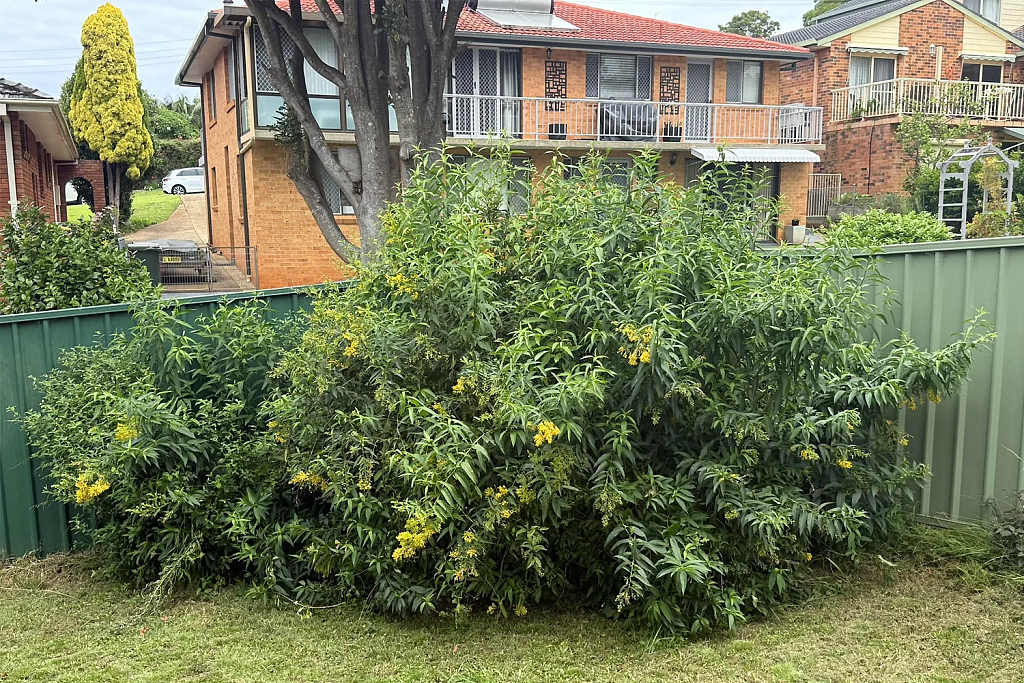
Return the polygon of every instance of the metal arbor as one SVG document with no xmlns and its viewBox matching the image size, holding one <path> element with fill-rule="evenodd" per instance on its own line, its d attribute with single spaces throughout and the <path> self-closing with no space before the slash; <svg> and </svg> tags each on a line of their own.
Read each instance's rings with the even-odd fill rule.
<svg viewBox="0 0 1024 683">
<path fill-rule="evenodd" d="M 990 137 L 986 145 L 975 147 L 965 146 L 951 155 L 947 160 L 940 165 L 940 183 L 938 203 L 939 219 L 962 239 L 966 239 L 967 207 L 969 176 L 973 166 L 980 158 L 997 157 L 1007 165 L 1007 170 L 999 174 L 999 178 L 1005 183 L 1004 192 L 1007 214 L 1012 210 L 1012 193 L 1014 172 L 1019 162 L 1009 159 L 1004 152 L 993 144 Z M 959 193 L 959 202 L 947 202 L 947 193 Z M 983 209 L 988 205 L 988 189 L 984 188 Z M 946 187 L 949 180 L 961 181 L 959 186 Z M 946 209 L 954 209 L 952 213 Z"/>
</svg>

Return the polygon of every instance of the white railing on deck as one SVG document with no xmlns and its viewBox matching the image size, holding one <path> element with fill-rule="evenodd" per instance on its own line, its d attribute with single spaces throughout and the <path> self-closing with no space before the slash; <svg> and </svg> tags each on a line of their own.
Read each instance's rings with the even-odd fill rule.
<svg viewBox="0 0 1024 683">
<path fill-rule="evenodd" d="M 822 108 L 797 105 L 786 106 L 607 100 L 593 99 L 560 99 L 446 94 L 448 135 L 453 138 L 490 138 L 504 136 L 526 140 L 594 140 L 609 141 L 725 143 L 742 144 L 819 144 L 822 136 Z"/>
<path fill-rule="evenodd" d="M 859 118 L 908 114 L 919 112 L 955 117 L 995 120 L 1024 120 L 1024 85 L 917 79 L 894 79 L 838 89 L 832 92 L 831 118 L 835 121 L 855 120 Z"/>
</svg>

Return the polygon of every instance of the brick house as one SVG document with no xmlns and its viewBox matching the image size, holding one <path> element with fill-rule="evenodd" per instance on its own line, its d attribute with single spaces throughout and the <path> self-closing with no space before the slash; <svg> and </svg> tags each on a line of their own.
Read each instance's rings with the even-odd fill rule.
<svg viewBox="0 0 1024 683">
<path fill-rule="evenodd" d="M 1024 55 L 1024 40 L 1010 32 L 1024 24 L 1024 2 L 1014 0 L 853 0 L 819 16 L 812 25 L 775 36 L 775 40 L 811 49 L 814 57 L 784 72 L 781 79 L 782 101 L 818 105 L 824 109 L 826 149 L 819 170 L 828 173 L 842 173 L 844 185 L 854 186 L 860 194 L 900 193 L 908 164 L 894 133 L 903 117 L 917 110 L 943 114 L 954 120 L 969 118 L 996 140 L 1024 140 L 1024 66 L 1017 61 Z"/>
<path fill-rule="evenodd" d="M 22 84 L 0 78 L 0 158 L 4 167 L 0 174 L 0 202 L 6 205 L 2 213 L 12 215 L 21 207 L 34 204 L 51 220 L 62 221 L 67 220 L 64 188 L 69 179 L 82 176 L 101 191 L 96 193 L 98 211 L 106 207 L 103 195 L 103 171 L 100 161 L 80 161 L 69 127 L 60 109 L 59 102 L 46 94 Z"/>
<path fill-rule="evenodd" d="M 773 178 L 771 192 L 784 200 L 783 222 L 804 218 L 808 176 L 821 151 L 821 110 L 810 106 L 787 106 L 780 96 L 780 72 L 813 55 L 805 48 L 603 10 L 562 1 L 480 0 L 461 16 L 447 102 L 449 144 L 486 150 L 495 136 L 509 136 L 513 147 L 528 156 L 535 171 L 543 171 L 555 150 L 573 158 L 599 147 L 616 163 L 628 163 L 629 154 L 646 147 L 659 150 L 663 175 L 680 183 L 691 180 L 705 160 L 718 157 L 717 146 L 728 145 L 730 160 L 765 167 Z M 342 271 L 292 182 L 285 176 L 287 152 L 275 144 L 270 126 L 282 102 L 271 81 L 262 40 L 246 7 L 230 4 L 209 14 L 177 77 L 178 84 L 200 87 L 203 106 L 211 244 L 215 246 L 257 246 L 261 286 L 291 286 L 338 279 Z M 306 78 L 314 111 L 332 148 L 352 145 L 355 139 L 342 92 L 306 66 Z M 305 29 L 314 48 L 327 63 L 338 65 L 336 48 L 312 0 L 303 0 Z M 354 218 L 335 187 L 332 195 L 338 222 L 349 236 L 359 232 Z M 537 10 L 529 28 L 515 20 L 527 6 Z"/>
</svg>

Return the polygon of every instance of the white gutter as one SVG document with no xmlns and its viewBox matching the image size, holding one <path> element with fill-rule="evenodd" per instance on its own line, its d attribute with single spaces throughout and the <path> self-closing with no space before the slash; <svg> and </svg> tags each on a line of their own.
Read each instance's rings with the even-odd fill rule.
<svg viewBox="0 0 1024 683">
<path fill-rule="evenodd" d="M 12 217 L 16 217 L 18 209 L 15 163 L 11 122 L 7 110 L 7 105 L 4 103 L 0 103 L 0 120 L 3 124 L 7 166 L 8 180 L 8 185 L 10 196 L 9 202 Z"/>
</svg>

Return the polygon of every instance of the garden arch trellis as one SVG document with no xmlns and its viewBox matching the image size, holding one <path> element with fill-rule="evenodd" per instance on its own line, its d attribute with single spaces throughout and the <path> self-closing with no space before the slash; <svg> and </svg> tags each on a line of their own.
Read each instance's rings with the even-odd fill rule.
<svg viewBox="0 0 1024 683">
<path fill-rule="evenodd" d="M 1007 213 L 1011 212 L 1013 180 L 1014 172 L 1019 162 L 1010 159 L 1000 148 L 995 146 L 990 138 L 986 145 L 973 147 L 967 145 L 955 152 L 944 162 L 940 165 L 940 183 L 938 205 L 939 219 L 962 239 L 966 239 L 967 203 L 970 170 L 979 159 L 996 157 L 1007 164 L 1006 171 L 998 175 L 1005 184 L 1003 188 Z M 950 203 L 946 198 L 948 193 L 958 192 L 960 201 Z M 983 209 L 988 205 L 988 188 L 985 187 L 982 205 Z M 949 180 L 961 181 L 959 186 L 946 187 Z M 960 209 L 955 215 L 949 215 L 948 209 Z"/>
</svg>

